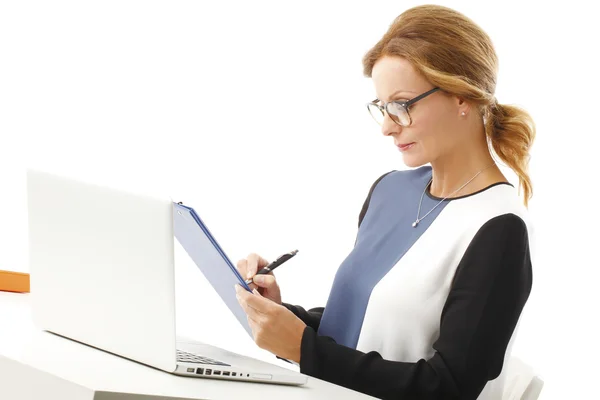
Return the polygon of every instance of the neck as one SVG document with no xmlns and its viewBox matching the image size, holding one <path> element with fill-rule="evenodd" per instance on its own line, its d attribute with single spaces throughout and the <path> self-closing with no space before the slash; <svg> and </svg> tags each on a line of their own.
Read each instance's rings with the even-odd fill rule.
<svg viewBox="0 0 600 400">
<path fill-rule="evenodd" d="M 485 142 L 483 146 L 479 145 L 474 148 L 470 148 L 460 145 L 460 149 L 437 159 L 431 162 L 432 170 L 432 181 L 429 191 L 433 196 L 444 198 L 448 196 L 453 197 L 461 196 L 476 192 L 494 182 L 506 180 L 494 162 L 494 161 Z M 468 184 L 456 193 L 453 193 L 464 185 L 482 170 L 480 174 Z"/>
</svg>

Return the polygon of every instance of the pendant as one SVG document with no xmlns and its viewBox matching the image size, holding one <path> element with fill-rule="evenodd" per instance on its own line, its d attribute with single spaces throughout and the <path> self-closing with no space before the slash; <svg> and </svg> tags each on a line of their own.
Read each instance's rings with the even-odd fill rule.
<svg viewBox="0 0 600 400">
<path fill-rule="evenodd" d="M 414 223 L 413 221 L 412 227 L 416 227 L 418 225 L 419 221 L 417 219 Z"/>
</svg>

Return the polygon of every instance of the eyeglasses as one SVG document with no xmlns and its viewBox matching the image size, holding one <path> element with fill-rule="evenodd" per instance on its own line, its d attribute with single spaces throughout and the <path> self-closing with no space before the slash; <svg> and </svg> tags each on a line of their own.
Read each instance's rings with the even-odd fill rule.
<svg viewBox="0 0 600 400">
<path fill-rule="evenodd" d="M 407 101 L 391 101 L 382 105 L 378 104 L 379 100 L 378 98 L 367 104 L 368 111 L 379 125 L 382 125 L 385 117 L 385 111 L 395 123 L 401 126 L 406 127 L 411 125 L 412 121 L 411 117 L 409 113 L 409 108 L 418 101 L 441 89 L 436 87 L 414 98 Z"/>
</svg>

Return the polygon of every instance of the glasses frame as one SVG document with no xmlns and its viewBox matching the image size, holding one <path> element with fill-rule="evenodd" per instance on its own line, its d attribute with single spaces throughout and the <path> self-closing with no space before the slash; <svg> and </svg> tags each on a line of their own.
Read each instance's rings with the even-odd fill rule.
<svg viewBox="0 0 600 400">
<path fill-rule="evenodd" d="M 389 102 L 382 105 L 376 104 L 381 100 L 376 99 L 366 104 L 369 113 L 378 124 L 382 125 L 376 118 L 371 111 L 371 106 L 376 106 L 382 114 L 385 119 L 386 112 L 391 120 L 398 125 L 403 127 L 407 127 L 412 125 L 412 118 L 408 109 L 417 102 L 439 90 L 440 90 L 439 86 L 428 91 L 409 100 L 405 101 L 394 100 Z M 388 105 L 392 103 L 397 104 L 405 110 L 408 117 L 409 121 L 408 125 L 401 124 L 398 117 L 398 122 L 390 116 L 395 114 L 389 113 L 388 109 Z"/>
</svg>

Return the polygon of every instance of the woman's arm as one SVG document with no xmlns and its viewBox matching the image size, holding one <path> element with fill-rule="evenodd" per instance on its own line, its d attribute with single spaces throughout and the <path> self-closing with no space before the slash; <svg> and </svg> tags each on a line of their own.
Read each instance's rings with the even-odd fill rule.
<svg viewBox="0 0 600 400">
<path fill-rule="evenodd" d="M 315 328 L 308 326 L 304 329 L 301 345 L 300 372 L 383 399 L 476 399 L 488 381 L 496 378 L 501 373 L 506 349 L 531 290 L 532 276 L 527 228 L 522 219 L 511 213 L 491 219 L 480 229 L 467 249 L 456 271 L 453 283 L 442 312 L 439 337 L 434 344 L 435 355 L 429 360 L 422 359 L 417 362 L 396 362 L 385 360 L 376 352 L 364 353 L 338 344 L 331 338 L 317 335 Z"/>
<path fill-rule="evenodd" d="M 283 303 L 281 304 L 291 311 L 308 326 L 312 328 L 315 332 L 318 330 L 324 309 L 324 307 L 320 307 L 307 310 L 300 306 Z"/>
</svg>

